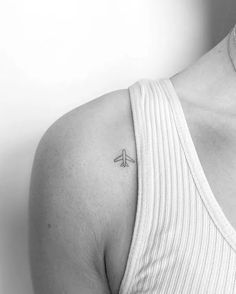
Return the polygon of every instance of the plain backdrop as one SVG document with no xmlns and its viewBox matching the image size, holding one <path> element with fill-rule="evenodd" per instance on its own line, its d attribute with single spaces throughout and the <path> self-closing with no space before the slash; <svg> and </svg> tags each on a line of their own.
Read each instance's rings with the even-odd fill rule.
<svg viewBox="0 0 236 294">
<path fill-rule="evenodd" d="M 236 20 L 234 0 L 107 0 L 43 0 L 39 1 L 29 0 L 0 0 L 0 164 L 0 292 L 6 294 L 33 294 L 30 278 L 27 250 L 27 213 L 29 181 L 33 158 L 38 142 L 49 126 L 58 118 L 74 108 L 107 92 L 127 87 L 140 78 L 156 78 L 170 76 L 192 63 L 224 37 Z"/>
</svg>

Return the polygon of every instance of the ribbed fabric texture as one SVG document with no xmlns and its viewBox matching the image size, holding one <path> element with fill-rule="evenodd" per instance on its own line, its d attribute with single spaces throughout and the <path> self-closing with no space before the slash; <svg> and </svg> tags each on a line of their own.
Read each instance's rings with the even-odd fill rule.
<svg viewBox="0 0 236 294">
<path fill-rule="evenodd" d="M 227 219 L 213 194 L 203 170 L 190 134 L 181 103 L 170 78 L 156 80 L 144 79 L 138 81 L 129 87 L 137 153 L 138 171 L 138 198 L 134 230 L 126 268 L 120 288 L 119 294 L 139 293 L 198 294 L 211 294 L 236 293 L 236 231 Z"/>
</svg>

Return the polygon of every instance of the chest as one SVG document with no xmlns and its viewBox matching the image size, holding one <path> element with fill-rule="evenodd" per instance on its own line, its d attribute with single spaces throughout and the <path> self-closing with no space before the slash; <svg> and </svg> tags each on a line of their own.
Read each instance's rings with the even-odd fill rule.
<svg viewBox="0 0 236 294">
<path fill-rule="evenodd" d="M 189 129 L 195 148 L 199 162 L 204 172 L 206 179 L 215 198 L 227 219 L 236 231 L 236 121 L 228 119 L 227 118 L 212 114 L 210 117 L 206 112 L 192 111 L 191 117 L 188 116 L 186 108 L 186 118 Z"/>
</svg>

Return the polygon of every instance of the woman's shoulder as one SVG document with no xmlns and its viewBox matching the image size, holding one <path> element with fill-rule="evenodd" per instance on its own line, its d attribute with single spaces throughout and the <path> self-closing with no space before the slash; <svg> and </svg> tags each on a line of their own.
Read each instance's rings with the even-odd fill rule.
<svg viewBox="0 0 236 294">
<path fill-rule="evenodd" d="M 76 108 L 59 119 L 50 127 L 41 140 L 36 152 L 31 182 L 31 217 L 44 216 L 36 222 L 40 228 L 45 223 L 45 234 L 47 234 L 47 224 L 53 225 L 57 220 L 57 226 L 67 228 L 74 227 L 78 229 L 77 235 L 82 234 L 78 228 L 78 223 L 89 224 L 91 232 L 95 232 L 96 237 L 92 243 L 93 234 L 87 238 L 89 243 L 87 249 L 92 246 L 94 250 L 98 247 L 100 253 L 107 248 L 108 266 L 108 275 L 115 267 L 116 273 L 112 272 L 110 276 L 116 279 L 110 282 L 117 287 L 126 261 L 125 256 L 129 246 L 129 238 L 121 244 L 116 240 L 122 240 L 124 235 L 131 235 L 134 215 L 136 194 L 136 163 L 129 162 L 129 167 L 121 167 L 122 161 L 113 161 L 122 154 L 122 150 L 126 150 L 127 154 L 135 160 L 136 154 L 131 109 L 128 88 L 108 93 Z M 120 256 L 124 255 L 124 258 L 119 260 L 120 268 L 116 263 L 115 255 Z M 73 242 L 74 236 L 65 235 L 69 242 Z M 102 269 L 104 265 L 98 263 L 97 268 Z M 101 257 L 96 256 L 96 260 L 102 261 Z M 80 235 L 85 241 L 87 237 Z M 58 220 L 54 218 L 60 216 Z"/>
</svg>

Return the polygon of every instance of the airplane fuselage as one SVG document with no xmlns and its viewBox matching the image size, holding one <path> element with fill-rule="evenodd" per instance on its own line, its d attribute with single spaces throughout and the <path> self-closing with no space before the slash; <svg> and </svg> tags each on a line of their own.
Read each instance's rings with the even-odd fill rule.
<svg viewBox="0 0 236 294">
<path fill-rule="evenodd" d="M 122 151 L 122 156 L 123 164 L 126 165 L 126 151 L 124 148 Z"/>
</svg>

